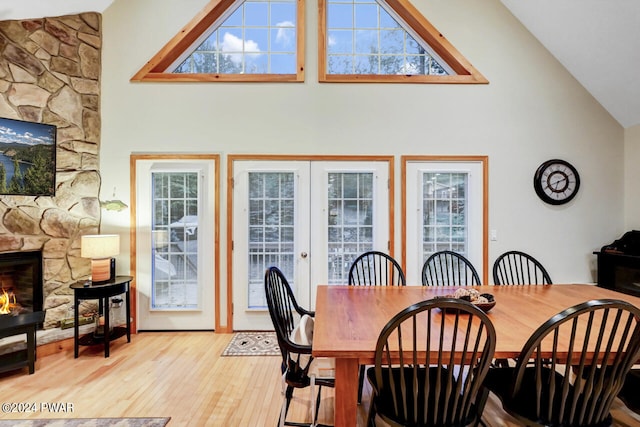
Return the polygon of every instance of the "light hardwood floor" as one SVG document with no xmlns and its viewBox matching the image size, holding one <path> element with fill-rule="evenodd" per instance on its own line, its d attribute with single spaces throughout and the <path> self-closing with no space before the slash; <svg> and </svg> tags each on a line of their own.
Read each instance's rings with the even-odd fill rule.
<svg viewBox="0 0 640 427">
<path fill-rule="evenodd" d="M 72 351 L 65 351 L 39 358 L 34 375 L 29 375 L 26 369 L 0 375 L 0 400 L 4 403 L 35 403 L 38 410 L 32 413 L 0 413 L 0 419 L 25 418 L 146 417 L 171 416 L 169 427 L 188 426 L 204 426 L 245 427 L 276 426 L 282 400 L 279 370 L 280 358 L 275 356 L 263 357 L 223 357 L 219 356 L 233 335 L 207 332 L 146 332 L 132 336 L 132 342 L 127 344 L 125 338 L 112 342 L 111 357 L 105 359 L 101 347 L 81 347 L 80 357 L 74 360 Z M 499 404 L 491 398 L 485 410 L 484 420 L 489 427 L 510 427 L 518 425 L 502 412 Z M 309 417 L 308 394 L 305 390 L 296 390 L 289 419 L 304 420 Z M 616 426 L 640 426 L 640 418 L 629 411 L 617 400 L 613 412 Z M 332 423 L 333 391 L 324 389 L 320 418 L 321 422 Z M 358 415 L 359 426 L 364 426 L 368 404 L 368 390 L 366 387 L 363 403 Z M 72 412 L 52 412 L 43 410 L 43 403 L 61 404 Z"/>
</svg>

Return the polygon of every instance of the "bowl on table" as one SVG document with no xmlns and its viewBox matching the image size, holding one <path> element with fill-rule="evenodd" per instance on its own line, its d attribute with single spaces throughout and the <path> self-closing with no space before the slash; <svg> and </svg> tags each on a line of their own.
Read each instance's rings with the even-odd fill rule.
<svg viewBox="0 0 640 427">
<path fill-rule="evenodd" d="M 474 289 L 467 289 L 461 288 L 456 290 L 455 294 L 450 294 L 438 296 L 435 298 L 448 298 L 459 299 L 464 300 L 470 302 L 484 312 L 488 312 L 496 305 L 496 301 L 493 295 L 488 293 L 481 293 Z M 445 311 L 450 311 L 453 309 L 449 309 Z"/>
</svg>

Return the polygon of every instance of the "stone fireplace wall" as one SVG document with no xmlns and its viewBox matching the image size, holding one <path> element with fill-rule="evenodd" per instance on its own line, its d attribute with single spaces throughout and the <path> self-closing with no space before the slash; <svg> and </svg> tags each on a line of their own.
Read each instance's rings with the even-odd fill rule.
<svg viewBox="0 0 640 427">
<path fill-rule="evenodd" d="M 52 124 L 57 127 L 56 168 L 56 195 L 52 197 L 0 196 L 0 252 L 18 252 L 41 249 L 43 254 L 45 329 L 56 328 L 73 302 L 73 294 L 68 285 L 90 276 L 90 261 L 80 257 L 80 235 L 99 233 L 101 215 L 99 198 L 100 182 L 98 157 L 101 125 L 100 105 L 101 45 L 101 14 L 87 13 L 60 17 L 0 22 L 0 117 Z"/>
</svg>

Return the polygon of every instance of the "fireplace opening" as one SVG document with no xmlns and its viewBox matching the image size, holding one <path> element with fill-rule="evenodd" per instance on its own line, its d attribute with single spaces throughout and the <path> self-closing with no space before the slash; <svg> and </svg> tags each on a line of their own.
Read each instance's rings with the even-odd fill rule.
<svg viewBox="0 0 640 427">
<path fill-rule="evenodd" d="M 22 306 L 16 302 L 15 294 L 11 291 L 7 292 L 4 288 L 1 288 L 0 299 L 0 314 L 8 314 L 13 315 L 22 313 Z"/>
<path fill-rule="evenodd" d="M 41 251 L 0 253 L 0 327 L 9 323 L 11 318 L 25 314 L 42 311 L 43 299 L 42 256 Z"/>
<path fill-rule="evenodd" d="M 44 319 L 43 304 L 42 252 L 38 251 L 0 253 L 0 301 L 1 305 L 0 320 L 0 338 L 26 334 L 26 348 L 0 354 L 0 373 L 28 366 L 29 373 L 33 374 L 35 370 L 36 330 L 42 328 Z"/>
</svg>

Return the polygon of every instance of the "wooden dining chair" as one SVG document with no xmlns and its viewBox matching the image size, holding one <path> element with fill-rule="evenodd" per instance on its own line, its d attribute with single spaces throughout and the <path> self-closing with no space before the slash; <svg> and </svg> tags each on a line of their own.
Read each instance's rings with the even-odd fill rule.
<svg viewBox="0 0 640 427">
<path fill-rule="evenodd" d="M 348 278 L 348 284 L 354 286 L 406 286 L 406 281 L 404 273 L 398 262 L 392 257 L 385 253 L 377 251 L 369 251 L 361 254 L 355 259 L 350 268 Z M 365 365 L 360 365 L 359 372 L 357 403 L 361 403 L 364 383 L 365 369 Z"/>
<path fill-rule="evenodd" d="M 476 425 L 479 421 L 489 392 L 482 385 L 489 368 L 495 350 L 496 334 L 493 324 L 486 314 L 469 302 L 451 298 L 438 298 L 423 301 L 406 308 L 393 317 L 382 330 L 377 341 L 374 367 L 367 369 L 367 377 L 373 389 L 367 423 L 367 427 L 375 427 L 376 416 L 391 426 L 431 427 Z"/>
<path fill-rule="evenodd" d="M 532 256 L 526 253 L 519 251 L 509 251 L 500 255 L 495 261 L 493 265 L 493 279 L 495 285 L 524 285 L 547 284 L 552 284 L 551 278 L 541 263 Z M 506 367 L 509 363 L 507 359 L 498 359 L 494 362 L 497 367 Z"/>
<path fill-rule="evenodd" d="M 495 285 L 519 285 L 542 284 L 552 284 L 551 278 L 542 264 L 532 256 L 526 253 L 519 251 L 509 251 L 500 255 L 493 264 L 493 277 Z"/>
<path fill-rule="evenodd" d="M 335 378 L 313 377 L 310 373 L 314 361 L 311 344 L 302 344 L 294 341 L 296 325 L 303 316 L 313 317 L 314 313 L 299 306 L 284 274 L 276 267 L 270 267 L 265 274 L 265 291 L 268 309 L 276 334 L 282 357 L 281 369 L 286 386 L 285 397 L 278 426 L 288 425 L 293 426 L 306 426 L 313 427 L 317 426 L 317 416 L 321 399 L 321 391 L 323 386 L 334 387 Z M 312 414 L 312 423 L 301 423 L 285 421 L 293 394 L 294 389 L 308 387 L 313 384 L 319 386 L 315 404 Z"/>
<path fill-rule="evenodd" d="M 422 286 L 465 286 L 482 285 L 479 276 L 475 268 L 467 258 L 456 252 L 447 250 L 437 252 L 428 257 L 423 265 L 422 272 Z"/>
<path fill-rule="evenodd" d="M 485 384 L 500 400 L 505 411 L 527 426 L 567 427 L 590 426 L 606 427 L 611 425 L 610 408 L 624 381 L 627 374 L 640 355 L 640 308 L 624 301 L 607 299 L 588 301 L 566 309 L 551 318 L 537 329 L 524 345 L 514 367 L 496 368 L 490 370 L 485 379 Z"/>
<path fill-rule="evenodd" d="M 406 281 L 404 273 L 398 262 L 392 257 L 385 253 L 377 251 L 369 251 L 363 253 L 356 258 L 351 265 L 348 276 L 348 284 L 358 286 L 384 286 L 393 285 L 402 286 L 406 285 Z"/>
</svg>

